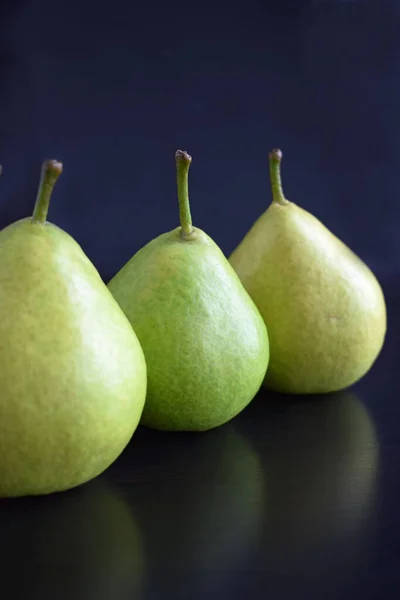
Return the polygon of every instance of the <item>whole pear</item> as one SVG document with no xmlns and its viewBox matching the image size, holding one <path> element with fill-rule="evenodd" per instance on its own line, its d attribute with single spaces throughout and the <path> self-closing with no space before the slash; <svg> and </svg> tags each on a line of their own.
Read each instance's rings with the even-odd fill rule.
<svg viewBox="0 0 400 600">
<path fill-rule="evenodd" d="M 132 324 L 143 348 L 148 369 L 148 392 L 141 422 L 148 427 L 164 430 L 209 430 L 230 420 L 248 405 L 260 387 L 268 365 L 269 351 L 267 331 L 260 314 L 220 249 L 205 232 L 192 226 L 188 194 L 188 173 L 192 158 L 185 152 L 177 150 L 176 157 L 178 191 L 181 226 L 154 239 L 137 252 L 109 283 L 109 288 Z"/>
<path fill-rule="evenodd" d="M 360 379 L 371 367 L 382 348 L 386 331 L 386 310 L 384 297 L 379 283 L 367 265 L 311 214 L 285 198 L 281 186 L 280 166 L 282 155 L 280 149 L 270 152 L 270 169 L 273 197 L 271 205 L 258 219 L 228 259 L 263 316 L 268 329 L 271 357 L 265 380 L 266 386 L 280 392 L 300 394 L 328 393 L 345 388 Z"/>
<path fill-rule="evenodd" d="M 75 487 L 97 476 L 115 460 L 127 444 L 136 428 L 142 412 L 146 393 L 146 366 L 142 349 L 132 328 L 90 261 L 71 236 L 46 220 L 52 188 L 62 170 L 62 164 L 55 161 L 46 161 L 43 165 L 41 181 L 32 218 L 21 219 L 0 231 L 0 496 L 15 496 L 44 494 Z"/>
</svg>

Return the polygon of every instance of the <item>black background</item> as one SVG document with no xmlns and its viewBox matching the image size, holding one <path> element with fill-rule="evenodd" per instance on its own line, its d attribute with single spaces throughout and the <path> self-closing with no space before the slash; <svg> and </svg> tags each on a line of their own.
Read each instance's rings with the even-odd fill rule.
<svg viewBox="0 0 400 600">
<path fill-rule="evenodd" d="M 400 417 L 398 371 L 400 280 L 400 4 L 397 0 L 355 1 L 324 0 L 147 2 L 85 0 L 65 2 L 2 0 L 0 7 L 0 162 L 5 169 L 0 182 L 0 227 L 32 212 L 42 159 L 55 157 L 64 163 L 48 217 L 75 237 L 107 281 L 137 249 L 155 236 L 178 225 L 174 155 L 178 147 L 191 152 L 190 191 L 194 224 L 206 230 L 228 255 L 270 201 L 267 152 L 278 145 L 284 152 L 283 172 L 286 196 L 316 215 L 372 267 L 382 283 L 388 304 L 389 328 L 385 348 L 371 372 L 348 395 L 317 399 L 286 399 L 263 393 L 231 424 L 200 436 L 155 434 L 140 428 L 126 452 L 102 477 L 78 490 L 44 499 L 4 501 L 0 504 L 2 543 L 6 556 L 0 565 L 3 590 L 10 585 L 9 597 L 111 600 L 181 598 L 350 598 L 371 599 L 400 597 Z"/>
</svg>

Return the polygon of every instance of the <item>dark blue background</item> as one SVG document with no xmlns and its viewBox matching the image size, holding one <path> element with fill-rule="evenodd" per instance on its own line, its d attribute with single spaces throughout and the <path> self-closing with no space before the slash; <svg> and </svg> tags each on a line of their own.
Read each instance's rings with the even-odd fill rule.
<svg viewBox="0 0 400 600">
<path fill-rule="evenodd" d="M 42 159 L 52 156 L 64 162 L 65 172 L 57 186 L 49 217 L 76 238 L 107 281 L 134 252 L 153 237 L 178 225 L 173 153 L 179 146 L 193 155 L 190 184 L 193 219 L 229 254 L 270 201 L 267 161 L 268 150 L 278 145 L 284 152 L 284 182 L 287 196 L 312 212 L 349 245 L 382 277 L 400 272 L 400 171 L 400 3 L 396 1 L 268 0 L 164 2 L 98 1 L 2 0 L 0 24 L 0 161 L 4 167 L 0 197 L 0 227 L 31 213 Z"/>
</svg>

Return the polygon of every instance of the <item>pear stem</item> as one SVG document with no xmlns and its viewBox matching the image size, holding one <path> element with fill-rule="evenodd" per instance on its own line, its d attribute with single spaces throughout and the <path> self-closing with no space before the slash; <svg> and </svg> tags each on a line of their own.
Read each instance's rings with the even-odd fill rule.
<svg viewBox="0 0 400 600">
<path fill-rule="evenodd" d="M 175 155 L 177 175 L 177 186 L 179 205 L 181 232 L 182 237 L 190 236 L 193 230 L 188 191 L 188 174 L 192 158 L 186 151 L 177 150 Z"/>
<path fill-rule="evenodd" d="M 273 202 L 281 205 L 285 205 L 290 202 L 285 198 L 283 191 L 281 179 L 281 162 L 283 156 L 281 150 L 277 149 L 273 149 L 269 154 L 269 158 L 270 176 L 272 191 L 273 198 Z"/>
<path fill-rule="evenodd" d="M 54 186 L 63 168 L 62 163 L 55 160 L 48 160 L 43 163 L 42 168 L 40 181 L 36 200 L 33 212 L 32 221 L 38 223 L 44 224 L 46 222 L 51 196 Z"/>
</svg>

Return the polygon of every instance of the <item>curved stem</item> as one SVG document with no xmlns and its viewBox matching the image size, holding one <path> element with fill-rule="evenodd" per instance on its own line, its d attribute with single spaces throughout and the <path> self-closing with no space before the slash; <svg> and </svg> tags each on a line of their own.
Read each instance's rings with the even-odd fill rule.
<svg viewBox="0 0 400 600">
<path fill-rule="evenodd" d="M 193 231 L 188 192 L 188 174 L 192 158 L 186 151 L 178 150 L 175 155 L 177 174 L 177 184 L 179 207 L 181 230 L 181 235 L 184 237 L 189 236 Z"/>
<path fill-rule="evenodd" d="M 270 176 L 272 191 L 273 198 L 273 202 L 281 205 L 285 205 L 290 202 L 285 198 L 282 187 L 281 176 L 281 168 L 280 168 L 282 157 L 283 156 L 281 150 L 275 149 L 270 152 L 269 156 Z"/>
<path fill-rule="evenodd" d="M 62 163 L 55 160 L 48 160 L 43 163 L 42 168 L 40 181 L 32 218 L 33 222 L 45 224 L 52 192 L 55 184 L 59 176 L 62 172 Z"/>
</svg>

